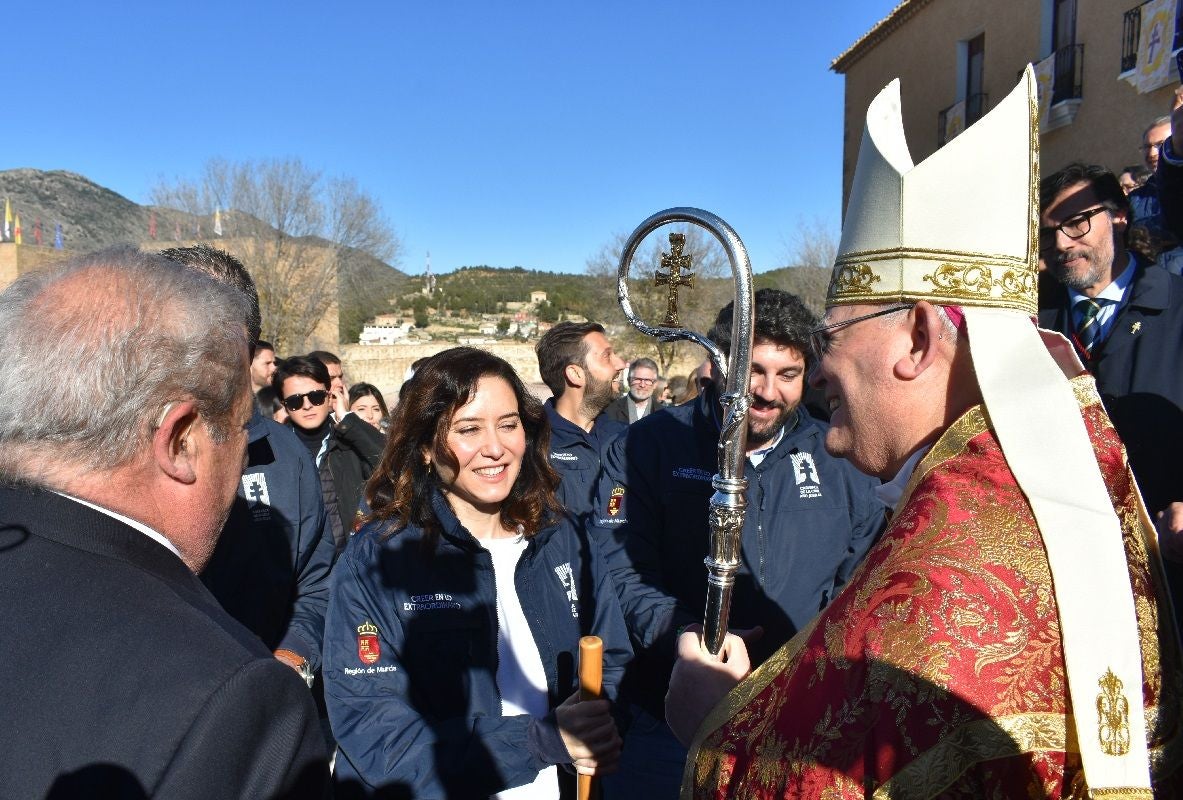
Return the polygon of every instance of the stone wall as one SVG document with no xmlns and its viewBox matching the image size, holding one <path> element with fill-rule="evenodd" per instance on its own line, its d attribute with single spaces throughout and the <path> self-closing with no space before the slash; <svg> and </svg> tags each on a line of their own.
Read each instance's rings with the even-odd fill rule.
<svg viewBox="0 0 1183 800">
<path fill-rule="evenodd" d="M 9 243 L 0 243 L 0 290 L 2 290 L 23 274 L 66 259 L 76 254 L 68 250 L 35 245 Z"/>
<path fill-rule="evenodd" d="M 346 379 L 349 384 L 367 382 L 377 386 L 391 406 L 400 388 L 407 370 L 414 361 L 457 345 L 453 342 L 441 341 L 415 345 L 364 346 L 356 344 L 342 345 L 336 351 L 342 360 Z M 498 342 L 480 347 L 503 358 L 513 366 L 525 383 L 540 396 L 549 396 L 549 392 L 542 383 L 538 370 L 538 365 L 533 342 Z M 675 364 L 671 375 L 687 375 L 705 356 L 704 352 L 698 359 Z"/>
</svg>

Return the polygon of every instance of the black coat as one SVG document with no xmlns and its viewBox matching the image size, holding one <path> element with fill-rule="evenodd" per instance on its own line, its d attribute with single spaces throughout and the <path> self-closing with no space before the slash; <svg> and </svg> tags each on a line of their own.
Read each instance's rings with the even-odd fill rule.
<svg viewBox="0 0 1183 800">
<path fill-rule="evenodd" d="M 178 557 L 146 535 L 106 515 L 55 494 L 27 488 L 0 488 L 0 714 L 0 794 L 7 797 L 199 798 L 321 797 L 327 780 L 324 745 L 309 692 L 293 670 L 272 658 L 257 638 L 232 619 Z"/>
<path fill-rule="evenodd" d="M 629 395 L 625 394 L 615 400 L 607 406 L 600 416 L 609 419 L 628 424 L 630 423 L 629 410 L 629 406 L 633 401 Z M 646 416 L 661 408 L 656 403 L 656 393 L 648 398 Z"/>
<path fill-rule="evenodd" d="M 1183 452 L 1183 278 L 1157 267 L 1138 265 L 1128 300 L 1118 312 L 1107 338 L 1095 348 L 1091 359 L 1081 357 L 1089 371 L 1095 376 L 1100 394 L 1117 431 L 1126 446 L 1132 468 L 1149 510 L 1154 513 L 1173 501 L 1183 501 L 1183 470 L 1178 465 Z M 1051 290 L 1051 301 L 1039 315 L 1040 325 L 1072 337 L 1073 326 L 1066 289 L 1057 285 Z"/>
<path fill-rule="evenodd" d="M 345 415 L 332 431 L 325 457 L 320 469 L 322 485 L 332 485 L 334 489 L 329 513 L 336 515 L 330 520 L 337 554 L 341 552 L 354 529 L 360 501 L 363 497 L 365 484 L 380 462 L 387 436 L 355 414 L 351 413 Z"/>
</svg>

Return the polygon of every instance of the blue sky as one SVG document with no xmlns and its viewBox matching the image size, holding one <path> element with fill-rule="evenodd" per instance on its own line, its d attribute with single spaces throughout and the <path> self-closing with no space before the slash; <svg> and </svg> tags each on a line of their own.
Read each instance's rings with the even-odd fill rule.
<svg viewBox="0 0 1183 800">
<path fill-rule="evenodd" d="M 701 206 L 724 217 L 742 236 L 758 272 L 784 264 L 798 221 L 819 218 L 836 228 L 840 217 L 843 79 L 828 70 L 830 61 L 890 11 L 896 0 L 854 0 L 848 3 L 655 1 L 608 2 L 299 2 L 47 4 L 26 16 L 12 12 L 5 41 L 7 121 L 0 129 L 3 168 L 68 169 L 143 204 L 158 181 L 197 176 L 207 158 L 247 159 L 295 156 L 327 174 L 353 177 L 378 200 L 403 241 L 402 270 L 420 273 L 428 250 L 437 274 L 475 263 L 582 273 L 589 256 L 657 210 L 676 205 Z"/>
</svg>

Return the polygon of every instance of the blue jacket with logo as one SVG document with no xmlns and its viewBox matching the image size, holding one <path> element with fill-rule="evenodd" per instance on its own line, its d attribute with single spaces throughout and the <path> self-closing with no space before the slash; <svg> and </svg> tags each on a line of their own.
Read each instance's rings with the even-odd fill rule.
<svg viewBox="0 0 1183 800">
<path fill-rule="evenodd" d="M 630 672 L 630 696 L 659 713 L 673 659 L 673 632 L 683 625 L 702 622 L 706 596 L 706 572 L 703 562 L 709 550 L 709 501 L 716 471 L 719 423 L 717 395 L 709 387 L 694 403 L 661 410 L 636 422 L 608 449 L 594 519 L 606 549 L 631 636 L 638 650 L 648 650 Z M 797 422 L 758 466 L 748 462 L 743 476 L 749 481 L 739 567 L 733 590 L 729 629 L 765 628 L 763 638 L 749 645 L 753 666 L 762 662 L 819 613 L 839 591 L 885 527 L 884 507 L 872 490 L 879 482 L 861 473 L 844 460 L 829 456 L 824 449 L 825 426 L 799 405 Z"/>
<path fill-rule="evenodd" d="M 346 790 L 367 794 L 380 790 L 417 798 L 480 797 L 530 782 L 543 767 L 569 761 L 552 712 L 545 718 L 501 715 L 501 698 L 496 684 L 498 622 L 492 557 L 461 524 L 437 490 L 432 508 L 444 531 L 429 550 L 423 531 L 414 525 L 395 532 L 389 522 L 371 522 L 351 539 L 335 568 L 325 634 L 325 700 L 340 749 L 335 776 Z M 603 682 L 606 695 L 613 698 L 631 651 L 618 602 L 598 547 L 565 518 L 532 537 L 515 570 L 517 593 L 545 668 L 551 709 L 576 690 L 578 640 L 592 633 L 604 640 Z"/>
<path fill-rule="evenodd" d="M 563 417 L 554 409 L 553 397 L 544 403 L 551 429 L 549 461 L 560 477 L 560 484 L 556 493 L 561 504 L 579 521 L 585 521 L 593 509 L 604 449 L 628 429 L 628 424 L 600 415 L 589 432 Z"/>
<path fill-rule="evenodd" d="M 317 470 L 312 458 L 290 429 L 262 416 L 256 406 L 248 426 L 247 462 L 232 509 L 211 559 L 199 577 L 229 614 L 258 636 L 270 650 L 288 649 L 304 657 L 314 671 L 320 666 L 325 611 L 328 603 L 329 575 L 336 557 Z"/>
</svg>

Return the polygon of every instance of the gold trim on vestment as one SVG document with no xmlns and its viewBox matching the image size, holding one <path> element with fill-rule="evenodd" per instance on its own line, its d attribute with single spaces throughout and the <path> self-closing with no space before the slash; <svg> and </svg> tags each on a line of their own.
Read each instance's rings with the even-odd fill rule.
<svg viewBox="0 0 1183 800">
<path fill-rule="evenodd" d="M 1036 712 L 975 721 L 962 726 L 918 756 L 873 792 L 874 798 L 918 798 L 926 800 L 946 790 L 964 772 L 977 763 L 1020 754 L 1044 751 L 1079 753 L 1073 717 L 1059 712 Z M 703 743 L 780 677 L 791 682 L 788 670 L 801 666 L 793 663 L 817 627 L 819 616 L 729 692 L 705 718 L 691 745 L 683 775 L 682 798 L 693 799 L 699 767 L 718 771 L 727 753 L 703 748 Z M 948 427 L 917 466 L 897 506 L 896 514 L 906 505 L 918 484 L 937 466 L 964 453 L 970 441 L 991 427 L 983 406 L 973 406 Z M 1160 745 L 1149 749 L 1150 771 L 1157 781 L 1167 778 L 1183 765 L 1183 738 L 1178 731 L 1160 731 L 1161 724 L 1177 728 L 1173 713 L 1160 720 L 1160 705 L 1177 703 L 1176 681 L 1164 674 L 1158 707 L 1145 708 L 1146 730 L 1155 738 L 1162 737 Z M 1084 374 L 1069 381 L 1080 409 L 1086 409 L 1101 403 L 1093 376 Z M 1101 788 L 1089 791 L 1096 797 L 1149 797 L 1141 789 Z M 1139 501 L 1137 515 L 1143 537 L 1154 532 Z M 1155 552 L 1149 552 L 1153 576 L 1161 580 L 1161 565 Z M 1153 642 L 1159 633 L 1140 625 L 1140 636 Z M 717 774 L 707 781 L 708 786 L 717 782 Z"/>
</svg>

